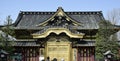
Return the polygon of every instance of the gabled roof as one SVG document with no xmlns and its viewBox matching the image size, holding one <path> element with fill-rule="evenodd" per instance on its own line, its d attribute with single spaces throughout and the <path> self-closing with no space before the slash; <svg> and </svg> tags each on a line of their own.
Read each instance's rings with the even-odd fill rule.
<svg viewBox="0 0 120 61">
<path fill-rule="evenodd" d="M 53 13 L 55 14 L 43 22 L 38 25 L 38 26 L 43 25 L 44 25 L 50 21 L 54 21 L 55 17 L 61 17 L 59 18 L 66 17 L 65 19 L 68 21 L 70 21 L 75 25 L 80 25 L 80 23 L 79 22 L 75 22 L 77 21 L 73 19 L 66 14 L 62 8 L 63 7 L 58 7 L 57 11 L 55 12 L 57 13 Z"/>
<path fill-rule="evenodd" d="M 28 29 L 33 28 L 37 28 L 39 27 L 35 25 L 38 25 L 47 21 L 48 21 L 53 17 L 55 17 L 53 16 L 57 14 L 56 13 L 61 15 L 63 15 L 58 12 L 60 11 L 59 10 L 56 12 L 37 12 L 33 11 L 35 12 L 29 11 L 22 11 L 20 12 L 16 21 L 14 25 L 15 25 L 15 27 L 20 29 L 24 28 Z M 61 11 L 65 14 L 62 14 L 65 15 L 66 16 L 71 20 L 76 23 L 77 22 L 81 24 L 82 24 L 82 28 L 81 26 L 77 26 L 81 29 L 98 29 L 99 27 L 98 23 L 100 22 L 98 21 L 104 20 L 104 18 L 101 11 L 89 11 L 83 12 L 85 11 L 74 12 L 76 11 L 70 12 L 64 12 L 63 10 Z"/>
</svg>

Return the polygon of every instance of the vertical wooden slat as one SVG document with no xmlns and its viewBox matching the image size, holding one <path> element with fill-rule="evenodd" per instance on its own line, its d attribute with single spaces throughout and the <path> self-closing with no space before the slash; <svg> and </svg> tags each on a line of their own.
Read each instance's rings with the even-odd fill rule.
<svg viewBox="0 0 120 61">
<path fill-rule="evenodd" d="M 89 61 L 89 56 L 88 58 L 89 53 L 88 55 L 88 49 L 90 48 L 87 48 L 86 51 L 86 57 L 87 57 L 86 61 Z"/>
<path fill-rule="evenodd" d="M 35 57 L 36 59 L 35 54 L 35 47 L 34 50 L 34 55 L 33 53 L 34 57 L 34 61 L 36 61 Z"/>
<path fill-rule="evenodd" d="M 33 61 L 33 57 L 34 59 L 33 54 L 33 47 L 32 49 L 32 54 L 31 52 L 32 56 L 32 61 Z"/>
<path fill-rule="evenodd" d="M 89 48 L 87 48 L 87 61 L 89 61 Z"/>
<path fill-rule="evenodd" d="M 83 50 L 82 48 L 80 52 L 81 56 L 81 61 L 83 61 Z"/>
<path fill-rule="evenodd" d="M 90 58 L 90 48 L 89 51 L 89 61 L 91 61 Z"/>
<path fill-rule="evenodd" d="M 33 47 L 32 50 L 32 61 L 34 61 L 34 55 L 33 57 L 34 49 Z"/>
<path fill-rule="evenodd" d="M 34 47 L 33 50 L 33 61 L 35 61 L 34 58 Z"/>
<path fill-rule="evenodd" d="M 30 54 L 29 52 L 30 56 L 30 61 L 32 61 L 32 48 L 30 48 Z"/>
<path fill-rule="evenodd" d="M 81 61 L 81 57 L 80 53 L 81 53 L 80 49 L 78 49 L 78 56 L 77 57 L 78 61 Z"/>
<path fill-rule="evenodd" d="M 87 55 L 89 55 L 88 51 L 89 47 L 88 49 L 87 47 L 86 52 L 87 61 L 89 61 L 89 56 Z"/>
<path fill-rule="evenodd" d="M 30 52 L 31 48 L 29 48 L 29 61 L 31 61 L 31 50 Z"/>
<path fill-rule="evenodd" d="M 39 61 L 39 51 L 35 52 L 37 53 L 37 61 Z M 39 50 L 38 47 L 37 50 Z"/>
<path fill-rule="evenodd" d="M 84 54 L 85 49 L 83 48 L 84 49 L 83 52 L 83 56 L 84 60 L 82 61 L 85 61 L 85 52 Z"/>
<path fill-rule="evenodd" d="M 92 47 L 90 50 L 90 61 L 92 61 Z"/>
<path fill-rule="evenodd" d="M 34 60 L 37 61 L 36 58 L 36 48 L 34 48 Z"/>
<path fill-rule="evenodd" d="M 83 61 L 83 50 L 82 48 L 80 52 L 81 56 L 81 61 Z"/>
<path fill-rule="evenodd" d="M 88 54 L 89 60 L 87 61 L 90 61 L 90 47 L 89 50 L 89 56 Z"/>
<path fill-rule="evenodd" d="M 83 47 L 81 53 L 82 51 L 81 55 L 82 53 L 82 61 L 84 60 L 84 56 L 83 58 L 84 54 Z"/>
<path fill-rule="evenodd" d="M 78 56 L 79 60 L 80 61 L 81 61 L 81 50 L 79 48 L 79 58 Z"/>
<path fill-rule="evenodd" d="M 91 49 L 91 57 L 92 61 L 93 61 L 93 49 Z"/>
<path fill-rule="evenodd" d="M 37 54 L 36 56 L 37 52 L 36 54 L 36 48 L 35 50 L 35 61 L 37 61 Z"/>
<path fill-rule="evenodd" d="M 24 59 L 24 54 L 23 56 L 24 52 L 23 47 L 21 51 L 22 51 L 22 60 L 21 61 L 25 60 Z"/>
<path fill-rule="evenodd" d="M 79 56 L 80 52 L 79 54 L 79 49 L 77 47 L 77 61 L 79 61 Z"/>
<path fill-rule="evenodd" d="M 94 48 L 91 49 L 93 49 L 93 61 L 95 60 L 95 56 L 94 55 L 95 55 Z"/>
<path fill-rule="evenodd" d="M 27 55 L 27 48 L 26 50 L 26 54 L 25 52 L 26 56 L 25 58 L 26 60 L 27 61 L 28 56 Z"/>
<path fill-rule="evenodd" d="M 92 61 L 93 61 L 93 49 L 91 47 L 91 55 Z"/>
<path fill-rule="evenodd" d="M 34 59 L 34 48 L 32 48 L 32 61 L 36 61 Z"/>
<path fill-rule="evenodd" d="M 35 48 L 35 60 L 37 61 L 37 52 Z"/>
<path fill-rule="evenodd" d="M 35 61 L 37 61 L 36 58 L 36 47 L 35 50 L 35 54 L 34 52 Z"/>
<path fill-rule="evenodd" d="M 84 57 L 85 61 L 87 60 L 86 53 L 86 47 L 84 53 L 85 54 Z"/>
<path fill-rule="evenodd" d="M 26 54 L 26 49 L 24 47 L 24 61 L 26 61 L 26 57 L 27 59 Z"/>
<path fill-rule="evenodd" d="M 26 61 L 26 50 L 24 48 L 24 61 Z"/>
<path fill-rule="evenodd" d="M 22 61 L 25 61 L 25 49 L 23 47 L 22 52 Z"/>
<path fill-rule="evenodd" d="M 89 61 L 90 61 L 90 47 L 89 49 Z"/>
<path fill-rule="evenodd" d="M 30 49 L 28 49 L 28 55 L 27 53 L 28 57 L 28 60 L 26 61 L 30 61 Z"/>
<path fill-rule="evenodd" d="M 30 58 L 29 51 L 29 47 L 27 50 L 27 61 L 29 61 L 29 56 Z"/>
<path fill-rule="evenodd" d="M 84 60 L 82 61 L 85 61 L 85 48 L 82 49 L 84 49 L 83 52 L 84 55 L 83 56 Z"/>
<path fill-rule="evenodd" d="M 80 48 L 79 54 L 80 58 L 78 59 L 81 61 L 82 59 L 81 49 Z"/>
<path fill-rule="evenodd" d="M 26 49 L 26 54 L 27 58 L 26 56 L 26 61 L 28 61 L 28 57 L 29 57 L 28 53 L 28 49 Z"/>
<path fill-rule="evenodd" d="M 31 48 L 29 48 L 29 61 L 31 61 Z"/>
<path fill-rule="evenodd" d="M 23 47 L 23 55 L 22 53 L 23 57 L 23 61 L 25 61 L 25 49 Z"/>
</svg>

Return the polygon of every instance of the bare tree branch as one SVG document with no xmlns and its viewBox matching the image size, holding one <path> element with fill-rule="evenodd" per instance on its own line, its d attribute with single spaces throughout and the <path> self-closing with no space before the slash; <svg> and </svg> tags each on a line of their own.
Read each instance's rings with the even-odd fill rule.
<svg viewBox="0 0 120 61">
<path fill-rule="evenodd" d="M 120 24 L 120 8 L 118 9 L 114 9 L 108 12 L 107 15 L 107 20 L 108 20 L 113 24 Z"/>
</svg>

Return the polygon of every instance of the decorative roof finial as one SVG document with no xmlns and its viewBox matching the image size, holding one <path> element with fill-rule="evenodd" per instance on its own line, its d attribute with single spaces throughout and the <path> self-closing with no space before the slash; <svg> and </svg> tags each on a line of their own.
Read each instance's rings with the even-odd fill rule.
<svg viewBox="0 0 120 61">
<path fill-rule="evenodd" d="M 58 8 L 57 10 L 63 10 L 61 6 L 59 7 Z"/>
<path fill-rule="evenodd" d="M 60 7 L 59 5 L 58 9 L 62 9 L 61 5 Z"/>
</svg>

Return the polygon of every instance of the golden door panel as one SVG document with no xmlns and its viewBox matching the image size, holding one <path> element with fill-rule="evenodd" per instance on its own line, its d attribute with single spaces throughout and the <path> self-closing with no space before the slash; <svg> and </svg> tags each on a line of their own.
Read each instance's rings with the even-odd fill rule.
<svg viewBox="0 0 120 61">
<path fill-rule="evenodd" d="M 68 42 L 48 42 L 47 45 L 47 49 L 46 49 L 47 51 L 47 55 L 45 56 L 49 56 L 51 61 L 52 60 L 55 58 L 59 61 L 61 61 L 61 59 L 64 59 L 66 61 L 71 61 L 69 60 L 70 56 L 70 51 L 71 47 L 70 49 L 70 43 Z"/>
</svg>

